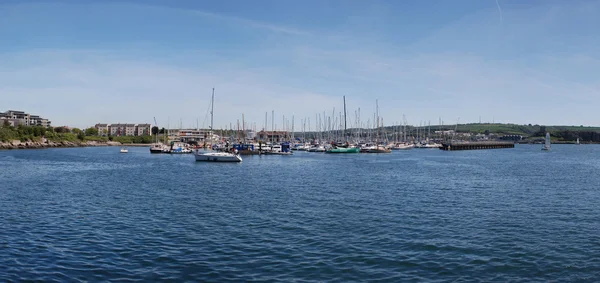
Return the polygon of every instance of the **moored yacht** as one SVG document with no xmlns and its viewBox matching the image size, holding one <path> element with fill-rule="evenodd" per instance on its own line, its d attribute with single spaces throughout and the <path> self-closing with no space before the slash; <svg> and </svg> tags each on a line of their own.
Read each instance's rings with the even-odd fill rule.
<svg viewBox="0 0 600 283">
<path fill-rule="evenodd" d="M 199 153 L 201 152 L 196 152 L 195 156 L 195 160 L 197 161 L 216 162 L 242 162 L 242 158 L 237 154 L 226 152 L 207 152 Z"/>
<path fill-rule="evenodd" d="M 216 162 L 242 162 L 242 158 L 237 154 L 237 150 L 234 150 L 234 152 L 201 152 L 197 150 L 195 154 L 195 161 Z M 211 106 L 211 123 L 210 127 L 211 131 L 211 135 L 212 137 L 213 121 L 214 95 L 214 87 L 212 91 Z"/>
<path fill-rule="evenodd" d="M 391 147 L 392 150 L 409 150 L 413 148 L 414 148 L 414 144 L 406 143 L 398 143 Z"/>
<path fill-rule="evenodd" d="M 166 146 L 164 144 L 160 143 L 154 143 L 156 144 L 152 144 L 150 148 L 150 153 L 154 153 L 152 154 L 159 153 L 164 153 L 166 149 Z"/>
</svg>

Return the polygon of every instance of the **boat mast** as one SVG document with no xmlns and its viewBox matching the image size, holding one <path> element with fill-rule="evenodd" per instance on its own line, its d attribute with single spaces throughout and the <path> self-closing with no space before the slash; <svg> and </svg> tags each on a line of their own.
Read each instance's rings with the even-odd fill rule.
<svg viewBox="0 0 600 283">
<path fill-rule="evenodd" d="M 211 118 L 210 135 L 211 143 L 212 145 L 213 133 L 213 120 L 214 102 L 214 88 L 212 89 L 211 106 Z"/>
<path fill-rule="evenodd" d="M 344 139 L 347 143 L 347 138 L 346 133 L 347 127 L 346 110 L 346 105 L 345 96 L 343 96 L 344 108 L 344 129 L 343 133 L 344 137 Z"/>
<path fill-rule="evenodd" d="M 377 118 L 376 127 L 377 127 L 376 130 L 376 147 L 378 146 L 379 130 L 379 119 L 378 104 L 378 100 L 376 100 L 376 120 Z"/>
<path fill-rule="evenodd" d="M 245 124 L 245 122 L 244 115 L 242 112 L 242 134 L 241 132 L 242 136 L 243 142 L 245 145 L 246 141 Z"/>
</svg>

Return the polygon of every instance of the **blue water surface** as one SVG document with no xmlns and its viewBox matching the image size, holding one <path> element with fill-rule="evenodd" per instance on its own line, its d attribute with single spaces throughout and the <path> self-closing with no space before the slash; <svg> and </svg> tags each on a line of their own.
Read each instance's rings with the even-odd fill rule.
<svg viewBox="0 0 600 283">
<path fill-rule="evenodd" d="M 0 151 L 0 282 L 33 280 L 62 282 L 83 281 L 153 281 L 226 282 L 262 281 L 275 282 L 460 282 L 483 281 L 517 282 L 546 281 L 598 282 L 600 278 L 600 145 L 554 145 L 550 152 L 543 152 L 538 145 L 518 145 L 513 149 L 444 152 L 439 150 L 416 149 L 385 154 L 364 154 L 330 155 L 319 153 L 296 152 L 293 156 L 246 156 L 240 164 L 196 163 L 192 155 L 150 155 L 148 148 L 129 148 L 129 153 L 122 154 L 114 147 Z"/>
</svg>

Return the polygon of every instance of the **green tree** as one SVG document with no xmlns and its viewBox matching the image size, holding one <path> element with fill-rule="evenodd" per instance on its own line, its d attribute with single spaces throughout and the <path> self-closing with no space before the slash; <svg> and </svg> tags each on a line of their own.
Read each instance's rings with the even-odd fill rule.
<svg viewBox="0 0 600 283">
<path fill-rule="evenodd" d="M 8 120 L 4 120 L 3 125 L 5 127 L 9 127 L 10 125 L 9 121 Z"/>
<path fill-rule="evenodd" d="M 85 135 L 88 136 L 96 136 L 98 135 L 98 131 L 97 129 L 93 127 L 90 127 L 85 130 Z"/>
<path fill-rule="evenodd" d="M 34 127 L 33 128 L 33 135 L 36 136 L 42 136 L 42 133 L 40 127 L 36 127 L 38 126 Z"/>
<path fill-rule="evenodd" d="M 68 131 L 68 129 L 64 127 L 58 127 L 54 128 L 54 131 L 57 133 L 67 133 Z"/>
<path fill-rule="evenodd" d="M 159 128 L 157 126 L 153 126 L 151 130 L 152 135 L 157 135 L 159 132 Z"/>
</svg>

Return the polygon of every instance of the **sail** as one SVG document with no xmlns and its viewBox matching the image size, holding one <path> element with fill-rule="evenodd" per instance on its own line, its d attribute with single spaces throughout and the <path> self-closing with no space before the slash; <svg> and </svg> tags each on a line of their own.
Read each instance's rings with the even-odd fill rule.
<svg viewBox="0 0 600 283">
<path fill-rule="evenodd" d="M 546 133 L 545 142 L 545 146 L 546 148 L 550 148 L 551 142 L 550 138 L 550 134 L 548 133 Z"/>
</svg>

